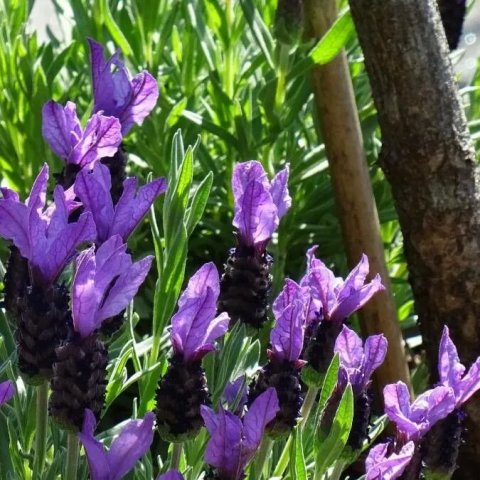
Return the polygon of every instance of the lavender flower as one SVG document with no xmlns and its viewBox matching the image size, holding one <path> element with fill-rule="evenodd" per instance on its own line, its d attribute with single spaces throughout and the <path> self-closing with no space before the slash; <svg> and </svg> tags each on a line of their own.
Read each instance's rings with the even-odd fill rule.
<svg viewBox="0 0 480 480">
<path fill-rule="evenodd" d="M 122 127 L 122 134 L 126 135 L 135 123 L 141 125 L 144 119 L 148 116 L 155 106 L 159 95 L 158 86 L 154 77 L 145 70 L 132 78 L 124 64 L 119 58 L 120 53 L 118 49 L 107 61 L 104 57 L 104 49 L 102 45 L 89 38 L 92 79 L 94 99 L 94 112 L 103 111 L 105 115 L 110 115 L 119 119 Z M 117 69 L 112 73 L 112 67 Z"/>
<path fill-rule="evenodd" d="M 115 154 L 122 140 L 120 121 L 112 116 L 105 116 L 100 113 L 96 113 L 89 119 L 83 131 L 76 113 L 76 105 L 72 102 L 67 102 L 65 107 L 50 99 L 44 106 L 42 110 L 42 133 L 45 140 L 56 154 L 68 164 L 75 165 L 80 169 L 91 164 L 104 157 L 110 157 Z"/>
<path fill-rule="evenodd" d="M 75 276 L 73 280 L 72 291 L 72 309 L 74 329 L 84 338 L 99 328 L 105 319 L 115 316 L 123 310 L 137 293 L 139 287 L 143 282 L 150 268 L 153 257 L 148 256 L 137 262 L 132 262 L 131 256 L 126 253 L 126 246 L 120 236 L 115 235 L 100 246 L 95 253 L 94 246 L 81 253 L 77 259 Z"/>
<path fill-rule="evenodd" d="M 256 251 L 263 251 L 278 225 L 280 220 L 290 207 L 291 201 L 288 191 L 288 166 L 277 174 L 270 183 L 261 163 L 254 161 L 237 164 L 234 170 L 232 180 L 233 193 L 235 202 L 235 210 L 233 225 L 238 229 L 240 244 L 249 247 L 254 247 Z"/>
<path fill-rule="evenodd" d="M 398 432 L 402 439 L 406 441 L 412 440 L 416 441 L 423 437 L 432 427 L 435 423 L 444 418 L 455 408 L 455 398 L 453 390 L 449 387 L 441 386 L 432 389 L 422 394 L 412 403 L 410 403 L 410 394 L 408 388 L 404 383 L 399 381 L 395 384 L 387 385 L 384 389 L 384 395 L 385 411 L 390 420 L 396 424 Z"/>
<path fill-rule="evenodd" d="M 1 406 L 10 400 L 14 395 L 16 391 L 15 386 L 13 382 L 9 380 L 5 381 L 0 383 L 0 406 Z"/>
<path fill-rule="evenodd" d="M 455 398 L 455 407 L 458 408 L 466 402 L 474 393 L 480 389 L 480 357 L 470 366 L 469 371 L 465 373 L 466 368 L 460 361 L 456 347 L 450 338 L 448 326 L 444 326 L 442 337 L 440 342 L 438 368 L 441 385 L 449 387 L 453 390 Z"/>
<path fill-rule="evenodd" d="M 229 320 L 228 314 L 223 313 L 215 317 L 216 309 L 216 304 L 220 289 L 218 272 L 214 264 L 210 262 L 202 266 L 190 279 L 187 287 L 178 301 L 178 311 L 172 318 L 172 326 L 171 339 L 175 354 L 182 356 L 186 363 L 200 360 L 205 354 L 214 349 L 214 341 L 227 331 Z"/>
<path fill-rule="evenodd" d="M 45 164 L 35 181 L 30 195 L 24 203 L 20 202 L 18 195 L 7 189 L 2 189 L 4 198 L 0 200 L 0 236 L 12 241 L 19 250 L 21 255 L 29 261 L 30 269 L 34 282 L 44 285 L 50 285 L 55 281 L 65 267 L 72 259 L 78 246 L 82 243 L 94 239 L 96 235 L 95 227 L 91 213 L 83 213 L 76 222 L 69 223 L 69 208 L 62 187 L 57 186 L 54 191 L 54 203 L 45 209 L 48 174 L 48 166 Z"/>
<path fill-rule="evenodd" d="M 107 453 L 104 447 L 94 436 L 96 421 L 94 414 L 89 409 L 86 409 L 82 432 L 78 433 L 78 437 L 84 446 L 89 466 L 91 480 L 120 480 L 131 470 L 142 456 L 148 451 L 153 440 L 153 428 L 154 416 L 151 412 L 146 414 L 143 420 L 131 420 L 124 426 L 120 434 L 112 443 Z"/>
<path fill-rule="evenodd" d="M 274 388 L 270 388 L 256 399 L 242 419 L 225 410 L 221 406 L 218 415 L 209 407 L 201 406 L 201 413 L 211 437 L 205 453 L 205 461 L 216 469 L 220 477 L 225 480 L 239 480 L 243 478 L 245 468 L 256 452 L 261 442 L 266 425 L 274 418 L 279 408 L 277 396 Z"/>
<path fill-rule="evenodd" d="M 77 175 L 74 187 L 74 192 L 81 200 L 86 211 L 91 212 L 97 228 L 97 243 L 101 244 L 114 235 L 120 235 L 125 242 L 146 214 L 154 201 L 158 196 L 166 191 L 166 180 L 162 177 L 155 180 L 137 189 L 137 178 L 127 178 L 123 183 L 123 193 L 115 206 L 110 195 L 111 183 L 111 177 L 109 169 L 101 163 L 96 163 L 92 170 L 82 169 Z"/>
<path fill-rule="evenodd" d="M 369 283 L 365 283 L 369 270 L 369 263 L 366 255 L 362 255 L 360 262 L 350 273 L 345 280 L 335 276 L 333 272 L 325 266 L 325 264 L 315 257 L 315 252 L 318 247 L 314 246 L 307 251 L 307 272 L 301 281 L 301 285 L 310 287 L 312 294 L 312 308 L 321 318 L 333 321 L 342 322 L 347 318 L 366 304 L 372 298 L 375 293 L 385 290 L 378 273 Z"/>
<path fill-rule="evenodd" d="M 411 460 L 415 449 L 414 442 L 410 441 L 404 445 L 398 453 L 390 452 L 391 448 L 391 444 L 387 443 L 379 444 L 374 447 L 370 450 L 366 460 L 366 480 L 393 480 L 400 477 Z"/>
<path fill-rule="evenodd" d="M 163 474 L 158 476 L 156 480 L 184 480 L 184 478 L 182 474 L 176 470 L 171 470 Z"/>
</svg>

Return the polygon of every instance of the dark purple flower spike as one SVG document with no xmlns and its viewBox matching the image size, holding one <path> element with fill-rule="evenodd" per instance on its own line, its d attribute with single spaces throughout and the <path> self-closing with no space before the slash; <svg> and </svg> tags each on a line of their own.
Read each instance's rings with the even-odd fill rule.
<svg viewBox="0 0 480 480">
<path fill-rule="evenodd" d="M 366 467 L 366 480 L 394 480 L 400 477 L 411 460 L 415 449 L 414 442 L 410 441 L 403 446 L 398 453 L 391 451 L 391 444 L 387 443 L 379 444 L 375 446 L 370 450 L 365 463 Z"/>
<path fill-rule="evenodd" d="M 205 462 L 215 468 L 217 473 L 222 480 L 239 480 L 243 479 L 245 469 L 259 447 L 267 424 L 274 418 L 279 408 L 276 392 L 274 388 L 269 388 L 252 403 L 248 411 L 242 419 L 220 407 L 218 415 L 210 407 L 202 406 L 201 411 L 207 429 L 211 436 L 205 454 Z"/>
<path fill-rule="evenodd" d="M 169 441 L 180 441 L 195 436 L 204 424 L 200 413 L 200 405 L 209 403 L 209 398 L 205 375 L 201 365 L 202 358 L 213 349 L 215 340 L 224 334 L 228 328 L 229 318 L 225 312 L 216 317 L 216 304 L 220 288 L 218 271 L 212 262 L 202 266 L 189 281 L 178 302 L 178 311 L 172 318 L 171 337 L 174 355 L 170 360 L 170 365 L 157 390 L 157 425 L 162 436 Z"/>
<path fill-rule="evenodd" d="M 123 183 L 123 192 L 115 206 L 110 195 L 111 183 L 111 177 L 109 169 L 101 163 L 96 163 L 91 170 L 84 169 L 77 174 L 73 190 L 83 203 L 85 210 L 91 212 L 97 228 L 97 243 L 101 244 L 114 235 L 119 235 L 125 242 L 146 214 L 157 197 L 166 191 L 167 186 L 165 178 L 159 178 L 137 189 L 137 181 L 135 177 L 126 179 Z"/>
<path fill-rule="evenodd" d="M 120 54 L 118 50 L 106 61 L 104 55 L 104 46 L 89 38 L 93 92 L 94 96 L 94 112 L 102 112 L 107 115 L 120 119 L 122 134 L 126 135 L 134 124 L 142 125 L 144 119 L 148 116 L 155 106 L 159 95 L 158 85 L 154 77 L 145 70 L 132 78 L 124 63 L 119 59 Z"/>
<path fill-rule="evenodd" d="M 105 116 L 101 112 L 93 114 L 83 130 L 76 113 L 76 105 L 72 102 L 67 102 L 65 107 L 50 99 L 44 106 L 42 112 L 42 133 L 44 138 L 58 157 L 62 158 L 66 163 L 77 166 L 79 170 L 105 157 L 111 157 L 116 153 L 122 141 L 121 126 L 119 120 L 113 116 Z"/>
<path fill-rule="evenodd" d="M 153 430 L 154 414 L 150 412 L 146 414 L 143 420 L 131 420 L 124 426 L 118 437 L 115 438 L 107 452 L 104 445 L 94 438 L 94 432 L 96 425 L 95 415 L 88 408 L 85 412 L 85 417 L 82 430 L 78 435 L 79 439 L 83 444 L 88 462 L 91 480 L 121 480 L 128 472 L 132 470 L 138 461 L 149 449 L 153 440 Z"/>
<path fill-rule="evenodd" d="M 269 362 L 260 371 L 250 387 L 249 402 L 251 403 L 270 387 L 276 388 L 280 409 L 275 418 L 268 426 L 268 433 L 273 436 L 281 436 L 289 433 L 294 426 L 300 414 L 300 410 L 303 400 L 299 376 L 299 369 L 306 363 L 299 358 L 303 348 L 306 314 L 308 310 L 308 292 L 293 281 L 287 278 L 284 288 L 273 304 L 273 310 L 276 321 L 275 325 L 271 332 L 270 339 L 271 348 L 268 352 Z"/>
<path fill-rule="evenodd" d="M 14 383 L 10 380 L 6 380 L 8 381 L 1 382 L 0 385 L 0 406 L 1 406 L 7 402 L 15 395 L 16 391 Z"/>
</svg>

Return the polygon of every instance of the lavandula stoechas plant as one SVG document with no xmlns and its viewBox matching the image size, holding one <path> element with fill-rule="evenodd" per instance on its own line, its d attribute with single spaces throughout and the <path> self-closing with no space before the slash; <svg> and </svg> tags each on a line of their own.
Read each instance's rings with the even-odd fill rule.
<svg viewBox="0 0 480 480">
<path fill-rule="evenodd" d="M 228 313 L 233 322 L 239 321 L 259 329 L 267 320 L 268 296 L 271 286 L 270 270 L 272 259 L 266 250 L 267 246 L 281 219 L 289 209 L 291 201 L 288 191 L 288 167 L 278 173 L 270 183 L 262 165 L 256 161 L 248 161 L 235 166 L 232 179 L 232 184 L 235 207 L 233 224 L 236 229 L 236 247 L 232 249 L 225 265 L 225 269 L 221 282 L 221 291 L 218 304 L 219 311 Z"/>
<path fill-rule="evenodd" d="M 72 310 L 73 330 L 70 337 L 56 350 L 57 358 L 54 368 L 54 373 L 51 384 L 52 392 L 50 399 L 50 413 L 58 423 L 68 430 L 77 431 L 82 427 L 85 409 L 90 409 L 97 419 L 103 406 L 106 382 L 107 350 L 105 344 L 99 339 L 99 330 L 105 320 L 115 316 L 124 309 L 136 294 L 150 268 L 153 257 L 149 256 L 137 262 L 133 262 L 130 255 L 126 253 L 126 246 L 120 236 L 115 235 L 104 243 L 95 251 L 95 246 L 83 251 L 76 260 L 76 270 L 72 285 Z"/>
<path fill-rule="evenodd" d="M 201 405 L 210 404 L 205 374 L 201 364 L 203 356 L 214 349 L 214 341 L 227 331 L 230 318 L 226 312 L 216 316 L 216 305 L 220 289 L 219 274 L 213 263 L 206 263 L 190 279 L 178 302 L 178 312 L 172 317 L 171 338 L 173 352 L 168 370 L 160 382 L 156 397 L 157 403 L 156 408 L 157 426 L 162 437 L 167 440 L 179 443 L 196 435 L 203 425 L 200 409 Z"/>
<path fill-rule="evenodd" d="M 305 362 L 300 360 L 303 344 L 306 316 L 309 304 L 309 293 L 307 288 L 300 287 L 296 282 L 287 279 L 284 288 L 273 304 L 272 308 L 276 322 L 270 334 L 270 349 L 268 353 L 269 360 L 266 366 L 261 369 L 250 387 L 249 398 L 249 403 L 251 403 L 270 387 L 274 387 L 277 393 L 280 408 L 275 417 L 267 426 L 268 433 L 273 436 L 288 434 L 295 425 L 302 405 L 302 398 L 299 371 Z"/>
<path fill-rule="evenodd" d="M 376 293 L 385 289 L 378 274 L 369 282 L 365 284 L 369 269 L 368 257 L 363 254 L 359 263 L 350 273 L 345 280 L 336 276 L 325 264 L 315 257 L 316 245 L 307 251 L 307 272 L 300 282 L 301 286 L 310 288 L 311 299 L 309 311 L 307 317 L 307 325 L 305 337 L 305 347 L 301 357 L 308 362 L 308 370 L 313 369 L 314 377 L 325 373 L 333 357 L 335 342 L 342 328 L 343 323 L 347 318 L 365 305 L 372 297 Z M 307 381 L 311 376 L 305 376 Z"/>
<path fill-rule="evenodd" d="M 221 405 L 217 414 L 210 408 L 205 405 L 201 407 L 201 413 L 207 429 L 211 436 L 205 452 L 205 462 L 215 469 L 204 477 L 209 480 L 241 480 L 245 477 L 244 470 L 257 451 L 261 443 L 267 424 L 274 419 L 279 409 L 277 394 L 274 388 L 269 388 L 255 399 L 244 416 L 240 418 L 229 411 L 225 411 Z"/>
<path fill-rule="evenodd" d="M 64 285 L 57 283 L 59 276 L 74 256 L 77 248 L 84 242 L 94 240 L 96 233 L 91 213 L 82 213 L 77 220 L 69 223 L 69 214 L 72 204 L 68 200 L 62 187 L 58 185 L 54 191 L 54 202 L 46 208 L 46 196 L 49 166 L 45 165 L 35 180 L 30 194 L 25 203 L 21 202 L 18 195 L 9 189 L 2 188 L 3 197 L 0 201 L 0 236 L 12 241 L 17 250 L 13 253 L 18 261 L 10 263 L 6 277 L 6 305 L 16 320 L 17 324 L 18 360 L 20 370 L 30 384 L 40 384 L 51 377 L 56 348 L 61 340 L 66 337 L 71 323 L 68 313 L 68 292 Z M 23 261 L 18 258 L 25 259 L 25 265 L 17 272 L 11 271 Z M 18 274 L 23 278 L 14 278 Z"/>
</svg>

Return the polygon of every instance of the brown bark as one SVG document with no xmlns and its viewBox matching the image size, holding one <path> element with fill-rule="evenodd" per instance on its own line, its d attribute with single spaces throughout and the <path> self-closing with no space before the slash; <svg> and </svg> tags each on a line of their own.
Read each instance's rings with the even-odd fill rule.
<svg viewBox="0 0 480 480">
<path fill-rule="evenodd" d="M 381 164 L 391 185 L 404 237 L 404 244 L 417 311 L 432 374 L 432 381 L 436 381 L 436 367 L 439 337 L 444 324 L 448 324 L 462 360 L 469 365 L 480 353 L 480 190 L 478 170 L 472 145 L 454 77 L 444 33 L 435 1 L 401 0 L 349 0 L 370 79 L 382 134 Z M 467 442 L 461 453 L 459 479 L 477 478 L 480 465 L 480 402 L 476 400 L 469 403 Z"/>
<path fill-rule="evenodd" d="M 409 375 L 403 347 L 403 341 L 397 318 L 396 306 L 391 291 L 388 271 L 385 262 L 383 245 L 380 233 L 380 225 L 365 155 L 363 141 L 345 52 L 343 50 L 335 59 L 326 65 L 315 67 L 312 71 L 311 77 L 317 111 L 323 135 L 341 228 L 349 265 L 352 267 L 357 264 L 362 253 L 366 253 L 369 259 L 371 276 L 379 272 L 387 290 L 375 296 L 360 313 L 361 325 L 364 334 L 368 335 L 383 332 L 388 339 L 389 345 L 387 357 L 383 365 L 376 371 L 375 382 L 377 392 L 381 393 L 384 385 L 401 380 L 409 384 Z M 308 33 L 311 37 L 321 38 L 337 18 L 336 0 L 305 0 L 305 7 Z"/>
</svg>

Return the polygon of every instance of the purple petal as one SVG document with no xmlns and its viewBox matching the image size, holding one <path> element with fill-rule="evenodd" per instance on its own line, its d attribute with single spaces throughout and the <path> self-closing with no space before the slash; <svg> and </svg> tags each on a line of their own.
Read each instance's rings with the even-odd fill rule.
<svg viewBox="0 0 480 480">
<path fill-rule="evenodd" d="M 415 447 L 414 443 L 410 441 L 402 447 L 399 453 L 392 453 L 388 458 L 386 455 L 389 444 L 379 444 L 371 449 L 366 460 L 366 480 L 393 480 L 399 478 L 403 473 L 406 467 L 409 463 L 414 453 Z"/>
<path fill-rule="evenodd" d="M 21 203 L 11 200 L 4 200 L 0 199 L 0 236 L 8 240 L 11 240 L 18 249 L 23 257 L 27 258 L 31 258 L 29 227 L 29 211 L 28 207 Z"/>
<path fill-rule="evenodd" d="M 261 443 L 265 428 L 268 423 L 274 419 L 279 409 L 278 397 L 275 388 L 271 387 L 257 397 L 251 405 L 243 420 L 244 432 L 245 452 L 243 452 L 246 456 L 243 460 L 245 466 Z"/>
<path fill-rule="evenodd" d="M 247 402 L 248 389 L 246 382 L 245 377 L 246 376 L 242 375 L 232 382 L 229 382 L 224 391 L 223 396 L 228 404 L 231 410 L 230 406 L 238 405 L 242 408 Z"/>
<path fill-rule="evenodd" d="M 20 198 L 17 192 L 14 191 L 6 187 L 0 187 L 0 192 L 2 193 L 4 201 L 5 200 L 11 200 L 15 202 L 20 202 Z"/>
<path fill-rule="evenodd" d="M 98 161 L 90 172 L 86 167 L 77 174 L 74 186 L 74 192 L 81 200 L 84 206 L 85 210 L 91 212 L 96 226 L 98 243 L 103 243 L 108 239 L 112 222 L 114 218 L 114 208 L 110 192 L 111 186 L 111 177 L 109 169 Z"/>
<path fill-rule="evenodd" d="M 480 389 L 480 358 L 478 358 L 475 363 L 471 365 L 467 373 L 460 382 L 456 385 L 454 389 L 456 400 L 456 406 L 459 407 L 464 403 L 475 393 Z"/>
<path fill-rule="evenodd" d="M 285 284 L 282 290 L 273 303 L 272 308 L 273 313 L 276 318 L 280 316 L 283 310 L 296 299 L 305 300 L 309 297 L 307 289 L 305 288 L 302 289 L 296 282 L 288 278 L 285 280 Z"/>
<path fill-rule="evenodd" d="M 250 246 L 269 240 L 276 229 L 278 225 L 278 221 L 277 209 L 268 190 L 263 184 L 257 181 L 252 181 L 247 185 L 243 194 L 236 204 L 235 215 L 233 220 L 233 224 L 238 230 L 244 242 Z"/>
<path fill-rule="evenodd" d="M 77 435 L 84 447 L 89 467 L 91 480 L 110 480 L 110 470 L 107 458 L 107 455 L 102 444 L 96 440 L 93 434 L 96 424 L 96 420 L 93 412 L 86 408 L 82 431 Z"/>
<path fill-rule="evenodd" d="M 249 161 L 237 164 L 234 168 L 232 178 L 232 187 L 235 203 L 235 204 L 239 204 L 242 197 L 248 185 L 252 182 L 256 181 L 262 184 L 267 191 L 269 188 L 269 184 L 267 176 L 261 163 L 257 161 Z"/>
<path fill-rule="evenodd" d="M 56 155 L 65 160 L 68 159 L 74 147 L 78 142 L 82 134 L 80 123 L 76 113 L 76 105 L 72 102 L 67 102 L 65 107 L 50 99 L 44 106 L 42 110 L 42 134 L 44 138 Z"/>
<path fill-rule="evenodd" d="M 150 412 L 145 415 L 144 420 L 132 420 L 123 428 L 120 434 L 112 443 L 108 455 L 108 461 L 111 472 L 110 480 L 119 480 L 125 476 L 135 465 L 138 461 L 149 449 L 153 440 L 154 435 L 153 430 L 154 414 Z"/>
<path fill-rule="evenodd" d="M 209 407 L 205 405 L 200 405 L 200 412 L 203 419 L 206 427 L 211 436 L 213 436 L 215 432 L 218 427 L 219 422 L 219 418 L 217 414 Z"/>
<path fill-rule="evenodd" d="M 299 357 L 302 351 L 305 331 L 305 310 L 303 301 L 297 299 L 285 308 L 277 319 L 274 327 L 271 332 L 270 339 L 273 355 L 280 360 L 287 360 L 294 363 Z"/>
<path fill-rule="evenodd" d="M 207 445 L 205 453 L 205 462 L 216 468 L 220 476 L 225 476 L 228 478 L 236 478 L 243 469 L 244 465 L 241 464 L 242 438 L 243 429 L 242 424 L 239 418 L 229 412 L 224 411 L 220 405 L 220 410 L 218 416 L 218 424 Z"/>
<path fill-rule="evenodd" d="M 129 178 L 124 183 L 124 190 L 115 208 L 115 212 L 111 222 L 111 228 L 110 235 L 118 234 L 126 241 L 130 235 L 141 221 L 146 214 L 157 197 L 161 194 L 165 192 L 167 187 L 166 181 L 163 177 L 154 180 L 140 188 L 137 193 L 136 189 L 137 183 L 136 178 Z"/>
<path fill-rule="evenodd" d="M 359 290 L 351 291 L 349 296 L 344 295 L 341 301 L 335 306 L 330 313 L 330 318 L 333 320 L 337 320 L 342 321 L 364 306 L 373 296 L 376 293 L 385 290 L 385 288 L 381 282 L 381 277 L 377 274 L 372 280 L 372 281 L 361 288 Z"/>
<path fill-rule="evenodd" d="M 386 385 L 383 392 L 384 396 L 385 412 L 390 420 L 396 424 L 398 429 L 408 435 L 408 438 L 417 438 L 420 429 L 415 421 L 410 420 L 411 413 L 410 410 L 410 394 L 408 388 L 404 383 L 399 381 L 395 384 Z"/>
<path fill-rule="evenodd" d="M 68 162 L 83 167 L 87 166 L 101 158 L 113 156 L 117 151 L 122 139 L 120 122 L 117 118 L 104 116 L 96 112 L 89 120 L 80 140 L 74 148 L 69 157 Z"/>
<path fill-rule="evenodd" d="M 9 380 L 5 381 L 0 383 L 0 406 L 4 404 L 10 400 L 14 395 L 16 391 L 15 386 L 13 382 Z"/>
<path fill-rule="evenodd" d="M 368 257 L 364 254 L 362 254 L 360 261 L 356 267 L 352 270 L 345 280 L 338 294 L 338 303 L 345 299 L 354 294 L 358 290 L 362 288 L 364 284 L 369 271 L 369 264 Z"/>
<path fill-rule="evenodd" d="M 155 107 L 159 94 L 158 84 L 154 77 L 145 71 L 135 76 L 130 83 L 130 94 L 128 103 L 124 107 L 120 119 L 122 126 L 122 134 L 125 135 L 131 128 L 135 124 L 141 125 L 145 119 Z"/>
<path fill-rule="evenodd" d="M 181 473 L 176 470 L 171 470 L 163 474 L 159 475 L 156 480 L 184 480 L 184 478 Z"/>
<path fill-rule="evenodd" d="M 102 306 L 98 311 L 96 320 L 99 323 L 105 319 L 119 314 L 131 301 L 137 293 L 140 286 L 144 281 L 151 267 L 154 256 L 147 256 L 141 260 L 132 264 L 129 269 L 123 272 L 110 290 Z"/>
<path fill-rule="evenodd" d="M 278 172 L 272 181 L 270 192 L 274 203 L 276 205 L 279 219 L 283 217 L 291 206 L 292 200 L 289 194 L 288 189 L 289 166 L 287 165 L 282 171 Z"/>
<path fill-rule="evenodd" d="M 334 352 L 339 354 L 340 360 L 344 367 L 348 369 L 352 368 L 357 369 L 361 367 L 364 356 L 364 351 L 362 341 L 361 339 L 354 331 L 343 325 L 342 329 L 335 342 Z"/>
<path fill-rule="evenodd" d="M 380 334 L 381 335 L 373 335 L 368 337 L 365 342 L 364 349 L 365 352 L 364 357 L 364 361 L 362 367 L 365 381 L 368 381 L 373 373 L 384 361 L 388 348 L 388 342 L 384 335 Z"/>
<path fill-rule="evenodd" d="M 46 202 L 46 193 L 48 181 L 49 173 L 49 166 L 45 163 L 42 168 L 40 172 L 37 176 L 32 187 L 31 192 L 25 203 L 28 207 L 34 211 L 38 212 L 40 214 L 44 207 Z"/>
</svg>

